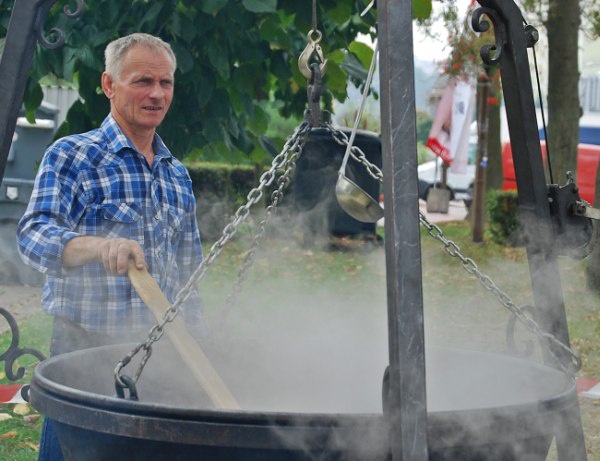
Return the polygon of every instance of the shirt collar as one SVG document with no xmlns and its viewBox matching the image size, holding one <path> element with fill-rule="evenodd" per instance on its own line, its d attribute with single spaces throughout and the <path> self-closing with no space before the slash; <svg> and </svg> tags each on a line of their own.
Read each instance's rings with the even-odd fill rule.
<svg viewBox="0 0 600 461">
<path fill-rule="evenodd" d="M 104 134 L 107 141 L 108 148 L 111 153 L 117 154 L 124 149 L 130 149 L 137 151 L 134 145 L 126 135 L 110 113 L 104 120 L 101 125 L 101 130 Z M 154 133 L 153 146 L 155 153 L 155 157 L 160 158 L 171 158 L 172 154 L 166 146 L 163 141 L 157 133 Z"/>
</svg>

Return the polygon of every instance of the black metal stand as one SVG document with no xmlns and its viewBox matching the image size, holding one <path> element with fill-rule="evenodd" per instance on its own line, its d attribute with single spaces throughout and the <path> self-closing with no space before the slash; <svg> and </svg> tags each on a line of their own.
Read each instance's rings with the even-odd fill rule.
<svg viewBox="0 0 600 461">
<path fill-rule="evenodd" d="M 389 341 L 389 367 L 387 372 L 389 385 L 389 405 L 384 411 L 389 422 L 391 450 L 393 461 L 423 461 L 429 459 L 427 443 L 427 423 L 422 279 L 418 193 L 413 44 L 412 33 L 412 0 L 378 1 L 378 35 L 380 43 L 381 131 L 383 162 L 385 209 L 385 236 Z"/>
<path fill-rule="evenodd" d="M 64 32 L 55 28 L 50 31 L 53 40 L 49 40 L 44 34 L 44 22 L 50 8 L 55 4 L 57 0 L 15 0 L 13 7 L 0 64 L 0 120 L 0 178 L 3 178 L 8 154 L 16 124 L 18 113 L 21 107 L 35 48 L 38 42 L 46 48 L 56 48 L 61 46 L 65 43 Z M 74 18 L 80 16 L 83 11 L 83 0 L 76 0 L 77 7 L 75 11 L 71 11 L 67 5 L 64 9 L 64 13 L 68 16 Z"/>
<path fill-rule="evenodd" d="M 557 238 L 553 229 L 537 125 L 527 48 L 533 46 L 537 40 L 537 31 L 529 25 L 525 27 L 522 13 L 512 0 L 479 0 L 481 7 L 473 12 L 473 28 L 477 31 L 485 31 L 490 27 L 486 17 L 494 24 L 495 46 L 484 46 L 481 51 L 482 57 L 487 64 L 499 64 L 500 67 L 518 190 L 520 220 L 526 236 L 526 246 L 535 304 L 536 321 L 548 332 L 565 344 L 569 345 L 568 328 L 557 258 Z M 560 461 L 575 461 L 587 459 L 579 409 L 576 404 L 573 411 L 564 417 L 564 422 L 557 427 L 556 440 Z M 553 354 L 546 353 L 545 362 L 556 364 L 555 356 L 562 357 L 565 353 L 554 346 Z"/>
<path fill-rule="evenodd" d="M 0 362 L 5 362 L 4 368 L 6 376 L 9 380 L 14 381 L 22 379 L 25 373 L 25 368 L 19 367 L 15 374 L 14 369 L 14 365 L 18 358 L 27 355 L 32 355 L 41 361 L 45 360 L 45 356 L 38 350 L 31 348 L 20 348 L 19 345 L 20 338 L 18 326 L 16 321 L 12 315 L 7 309 L 0 307 L 0 316 L 4 317 L 8 324 L 12 335 L 10 344 L 7 350 L 0 354 Z"/>
</svg>

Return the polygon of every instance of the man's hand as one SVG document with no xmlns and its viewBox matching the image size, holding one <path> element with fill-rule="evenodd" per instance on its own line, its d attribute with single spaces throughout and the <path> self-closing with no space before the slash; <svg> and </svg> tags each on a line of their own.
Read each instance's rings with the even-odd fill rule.
<svg viewBox="0 0 600 461">
<path fill-rule="evenodd" d="M 108 273 L 114 275 L 125 275 L 127 272 L 129 259 L 133 259 L 137 268 L 142 270 L 145 266 L 145 260 L 143 250 L 137 241 L 121 238 L 115 238 L 109 239 L 100 237 L 84 236 L 72 238 L 64 248 L 62 258 L 64 267 L 74 267 L 96 261 L 101 262 Z"/>
<path fill-rule="evenodd" d="M 122 238 L 115 238 L 113 239 L 106 239 L 98 246 L 98 258 L 102 263 L 105 269 L 109 274 L 118 275 L 123 275 L 127 273 L 129 259 L 133 259 L 137 268 L 142 269 L 145 267 L 144 254 L 139 242 Z"/>
</svg>

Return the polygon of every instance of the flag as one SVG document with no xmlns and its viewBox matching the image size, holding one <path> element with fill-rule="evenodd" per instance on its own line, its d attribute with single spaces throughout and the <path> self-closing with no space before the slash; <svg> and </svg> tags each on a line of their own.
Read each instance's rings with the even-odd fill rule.
<svg viewBox="0 0 600 461">
<path fill-rule="evenodd" d="M 470 129 L 475 102 L 475 92 L 473 83 L 451 79 L 442 96 L 438 105 L 432 126 L 427 139 L 426 145 L 432 152 L 440 157 L 445 163 L 453 165 L 453 172 L 460 173 L 466 170 L 468 159 L 468 149 Z"/>
<path fill-rule="evenodd" d="M 426 145 L 433 153 L 442 158 L 443 161 L 449 164 L 452 161 L 449 148 L 451 122 L 452 118 L 452 105 L 455 82 L 451 80 L 443 93 L 438 105 L 434 119 L 427 140 Z"/>
<path fill-rule="evenodd" d="M 450 139 L 450 152 L 452 157 L 451 172 L 458 174 L 463 174 L 467 171 L 471 125 L 473 119 L 475 103 L 475 86 L 473 82 L 460 81 L 455 85 L 452 112 L 452 119 Z"/>
</svg>

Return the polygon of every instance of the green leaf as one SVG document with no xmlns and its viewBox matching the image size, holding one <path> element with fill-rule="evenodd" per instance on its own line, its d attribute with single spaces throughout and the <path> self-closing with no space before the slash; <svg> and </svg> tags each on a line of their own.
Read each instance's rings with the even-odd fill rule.
<svg viewBox="0 0 600 461">
<path fill-rule="evenodd" d="M 412 0 L 413 16 L 414 19 L 426 19 L 430 18 L 432 10 L 432 0 Z"/>
<path fill-rule="evenodd" d="M 242 3 L 245 9 L 251 12 L 256 13 L 277 13 L 277 0 L 243 0 Z"/>
<path fill-rule="evenodd" d="M 251 132 L 257 136 L 263 135 L 267 130 L 269 122 L 269 118 L 267 113 L 259 106 L 255 105 L 254 115 L 251 117 L 249 117 L 248 124 L 248 128 Z"/>
<path fill-rule="evenodd" d="M 332 64 L 328 66 L 327 72 L 327 76 L 326 87 L 330 90 L 334 92 L 345 92 L 347 85 L 347 77 L 346 73 L 342 71 L 338 65 L 332 63 Z"/>
<path fill-rule="evenodd" d="M 25 113 L 26 118 L 29 123 L 35 123 L 35 117 L 37 109 L 40 105 L 43 99 L 43 93 L 39 83 L 35 82 L 30 79 L 28 79 L 27 85 L 24 97 Z"/>
<path fill-rule="evenodd" d="M 193 69 L 194 65 L 194 58 L 187 49 L 179 44 L 178 41 L 170 44 L 171 45 L 176 56 L 177 62 L 177 68 L 183 75 Z"/>
<path fill-rule="evenodd" d="M 347 72 L 348 76 L 354 79 L 365 81 L 368 74 L 368 72 L 362 64 L 358 60 L 353 54 L 348 54 L 345 61 L 340 66 Z"/>
<path fill-rule="evenodd" d="M 200 2 L 200 11 L 214 16 L 222 9 L 225 7 L 229 0 L 203 0 Z"/>
<path fill-rule="evenodd" d="M 349 48 L 350 52 L 354 54 L 358 59 L 363 66 L 368 70 L 369 69 L 373 54 L 373 49 L 365 43 L 355 41 L 350 44 Z"/>
<path fill-rule="evenodd" d="M 335 21 L 336 25 L 340 25 L 344 24 L 350 20 L 353 13 L 353 5 L 346 3 L 342 2 L 338 2 L 334 8 L 328 11 L 328 17 Z"/>
<path fill-rule="evenodd" d="M 188 15 L 184 14 L 180 12 L 176 12 L 173 16 L 172 21 L 171 28 L 174 35 L 183 39 L 188 44 L 192 42 L 196 36 L 197 29 L 193 22 Z"/>
<path fill-rule="evenodd" d="M 156 2 L 147 10 L 139 24 L 140 27 L 145 24 L 151 22 L 153 22 L 158 16 L 163 6 L 163 2 Z"/>
<path fill-rule="evenodd" d="M 212 47 L 211 45 L 208 50 L 208 55 L 210 63 L 211 63 L 222 78 L 227 81 L 230 77 L 230 71 L 228 53 L 227 49 L 220 44 L 214 42 Z"/>
<path fill-rule="evenodd" d="M 225 137 L 225 133 L 222 126 L 218 120 L 212 118 L 208 118 L 204 121 L 203 128 L 203 133 L 207 139 L 211 142 L 215 142 L 222 141 Z"/>
</svg>

